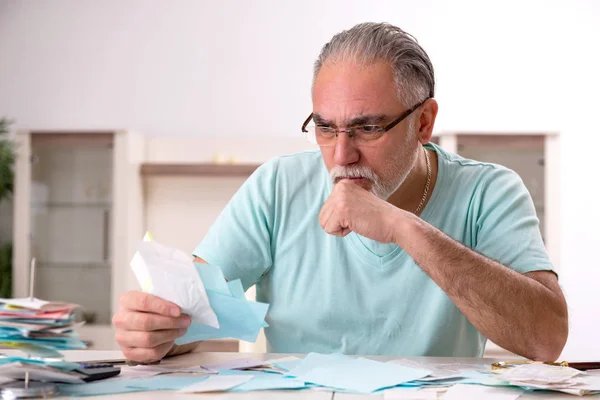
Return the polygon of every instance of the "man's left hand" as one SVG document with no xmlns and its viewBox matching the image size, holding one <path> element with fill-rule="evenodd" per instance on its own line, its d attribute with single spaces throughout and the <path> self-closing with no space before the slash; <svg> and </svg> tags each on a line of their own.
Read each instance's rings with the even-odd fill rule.
<svg viewBox="0 0 600 400">
<path fill-rule="evenodd" d="M 352 231 L 363 236 L 382 243 L 394 242 L 396 226 L 399 220 L 398 216 L 404 211 L 377 197 L 372 193 L 349 181 L 343 180 L 335 184 L 330 196 L 324 204 L 319 214 L 319 223 L 327 233 L 338 236 L 345 236 Z"/>
</svg>

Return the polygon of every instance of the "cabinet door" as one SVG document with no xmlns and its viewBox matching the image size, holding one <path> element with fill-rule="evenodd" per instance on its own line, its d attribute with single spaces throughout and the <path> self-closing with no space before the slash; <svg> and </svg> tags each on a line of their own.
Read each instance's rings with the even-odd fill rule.
<svg viewBox="0 0 600 400">
<path fill-rule="evenodd" d="M 75 135 L 66 139 L 51 141 L 47 135 L 33 133 L 31 145 L 31 187 L 30 196 L 31 216 L 30 221 L 31 243 L 30 254 L 37 259 L 35 290 L 36 297 L 48 300 L 65 301 L 80 304 L 83 308 L 83 316 L 89 323 L 110 324 L 111 286 L 110 218 L 112 210 L 112 143 L 84 139 L 86 135 Z"/>
<path fill-rule="evenodd" d="M 540 135 L 536 136 L 530 135 L 457 135 L 457 151 L 463 157 L 480 161 L 493 163 L 502 165 L 513 170 L 520 176 L 532 197 L 540 224 L 540 230 L 544 239 L 545 235 L 545 161 L 544 137 Z"/>
</svg>

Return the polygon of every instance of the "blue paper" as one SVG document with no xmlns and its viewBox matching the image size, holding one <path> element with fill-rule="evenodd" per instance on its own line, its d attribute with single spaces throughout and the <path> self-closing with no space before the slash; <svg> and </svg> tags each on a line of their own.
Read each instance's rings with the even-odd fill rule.
<svg viewBox="0 0 600 400">
<path fill-rule="evenodd" d="M 284 362 L 289 366 L 296 364 L 293 368 L 289 369 L 286 376 L 298 376 L 306 373 L 316 368 L 321 367 L 326 365 L 333 366 L 337 364 L 343 364 L 352 361 L 352 358 L 341 354 L 328 354 L 310 353 L 303 359 Z M 278 364 L 284 364 L 283 362 Z"/>
<path fill-rule="evenodd" d="M 237 279 L 236 280 L 228 282 L 227 283 L 228 288 L 232 296 L 239 299 L 245 299 L 245 293 L 242 285 L 241 280 Z"/>
<path fill-rule="evenodd" d="M 306 382 L 296 379 L 286 378 L 280 375 L 268 374 L 271 377 L 262 377 L 257 379 L 256 377 L 251 380 L 233 388 L 231 391 L 236 392 L 245 392 L 263 390 L 286 390 L 293 389 L 297 390 L 307 388 Z"/>
<path fill-rule="evenodd" d="M 227 282 L 220 268 L 217 266 L 209 264 L 194 263 L 195 268 L 199 275 L 206 290 L 210 290 L 214 292 L 223 294 L 231 296 L 232 295 L 228 287 Z"/>
<path fill-rule="evenodd" d="M 243 392 L 263 390 L 274 390 L 293 389 L 295 390 L 307 388 L 313 385 L 308 385 L 304 382 L 300 380 L 292 378 L 288 378 L 276 373 L 271 372 L 259 371 L 231 370 L 220 370 L 218 375 L 252 375 L 253 379 L 231 389 L 232 392 Z"/>
<path fill-rule="evenodd" d="M 288 372 L 287 376 L 293 376 L 303 381 L 356 393 L 371 393 L 378 390 L 391 387 L 422 378 L 430 374 L 429 370 L 401 366 L 396 364 L 384 363 L 362 358 L 356 358 L 340 355 L 326 355 L 309 353 L 299 366 Z"/>
<path fill-rule="evenodd" d="M 488 386 L 512 386 L 509 382 L 503 380 L 498 377 L 487 373 L 476 371 L 465 371 L 460 374 L 462 379 L 455 382 L 457 384 L 478 384 Z"/>
<path fill-rule="evenodd" d="M 0 343 L 21 343 L 34 345 L 58 350 L 81 349 L 85 349 L 86 345 L 80 340 L 76 338 L 56 338 L 48 339 L 50 338 L 38 339 L 28 339 L 21 337 L 11 337 L 9 338 L 1 338 Z"/>
<path fill-rule="evenodd" d="M 237 279 L 238 280 L 231 281 L 227 283 L 229 289 L 233 297 L 240 299 L 245 299 L 245 293 L 242 285 L 241 280 Z M 257 303 L 266 305 L 262 307 L 252 307 L 252 309 L 256 314 L 258 319 L 261 320 L 262 328 L 269 327 L 268 323 L 264 319 L 263 308 L 268 310 L 268 306 L 264 303 Z"/>
<path fill-rule="evenodd" d="M 160 375 L 149 378 L 145 378 L 131 379 L 132 382 L 127 386 L 129 387 L 142 388 L 146 390 L 179 390 L 208 378 L 208 376 L 182 377 L 172 376 L 164 376 Z"/>
<path fill-rule="evenodd" d="M 218 318 L 220 327 L 216 328 L 206 325 L 196 323 L 192 323 L 188 329 L 186 334 L 174 342 L 179 345 L 201 340 L 205 340 L 221 338 L 234 338 L 251 342 L 255 342 L 261 328 L 263 327 L 264 321 L 268 308 L 268 304 L 253 302 L 224 295 L 211 290 L 207 290 L 208 299 Z"/>
<path fill-rule="evenodd" d="M 205 287 L 209 301 L 219 321 L 219 329 L 210 326 L 197 323 L 192 323 L 184 336 L 177 339 L 175 343 L 179 345 L 190 343 L 196 341 L 223 338 L 235 338 L 251 342 L 255 341 L 261 328 L 269 325 L 264 321 L 268 308 L 268 304 L 247 301 L 240 280 L 227 282 L 221 270 L 218 266 L 207 264 L 193 263 Z"/>
<path fill-rule="evenodd" d="M 87 396 L 108 395 L 143 391 L 148 390 L 143 388 L 129 387 L 126 385 L 130 384 L 133 379 L 118 379 L 112 380 L 106 380 L 82 384 L 58 384 L 59 390 L 59 394 L 63 396 L 69 396 L 80 397 Z"/>
<path fill-rule="evenodd" d="M 297 367 L 302 363 L 303 359 L 299 359 L 297 360 L 292 360 L 279 362 L 275 362 L 272 364 L 276 367 L 285 371 L 289 371 Z"/>
<path fill-rule="evenodd" d="M 150 378 L 112 379 L 82 384 L 59 384 L 60 395 L 79 396 L 90 396 L 115 394 L 145 391 L 172 390 L 179 390 L 185 387 L 201 381 L 207 379 L 207 376 L 197 377 L 181 377 L 158 376 Z"/>
<path fill-rule="evenodd" d="M 4 357 L 0 359 L 0 365 L 9 364 L 9 363 L 18 362 L 22 363 L 40 365 L 44 365 L 59 369 L 65 371 L 71 371 L 80 368 L 80 364 L 72 362 L 64 361 L 48 361 L 30 358 L 16 357 Z"/>
</svg>

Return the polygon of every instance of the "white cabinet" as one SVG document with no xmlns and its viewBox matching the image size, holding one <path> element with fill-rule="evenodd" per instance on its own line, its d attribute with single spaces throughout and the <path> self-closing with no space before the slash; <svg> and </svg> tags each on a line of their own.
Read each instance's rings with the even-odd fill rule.
<svg viewBox="0 0 600 400">
<path fill-rule="evenodd" d="M 33 132 L 17 133 L 17 159 L 15 173 L 13 236 L 13 296 L 20 297 L 29 295 L 29 263 L 34 256 L 37 260 L 35 296 L 42 299 L 77 303 L 82 306 L 82 316 L 90 323 L 109 324 L 115 309 L 116 299 L 127 279 L 131 235 L 122 235 L 127 231 L 130 207 L 136 208 L 128 189 L 136 184 L 128 180 L 128 176 L 139 177 L 139 173 L 128 175 L 123 172 L 129 168 L 136 168 L 135 162 L 129 159 L 133 152 L 143 152 L 143 148 L 131 151 L 131 136 L 125 132 Z M 116 180 L 121 186 L 115 187 Z"/>
</svg>

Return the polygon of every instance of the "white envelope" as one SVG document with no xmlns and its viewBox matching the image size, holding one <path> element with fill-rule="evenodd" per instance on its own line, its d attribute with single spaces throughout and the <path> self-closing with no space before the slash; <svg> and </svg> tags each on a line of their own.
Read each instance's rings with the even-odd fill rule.
<svg viewBox="0 0 600 400">
<path fill-rule="evenodd" d="M 209 302 L 205 288 L 193 264 L 191 257 L 179 250 L 167 247 L 151 241 L 139 241 L 137 251 L 130 264 L 143 291 L 172 302 L 176 304 L 181 308 L 183 313 L 190 315 L 192 321 L 217 328 L 219 327 L 218 319 Z"/>
</svg>

